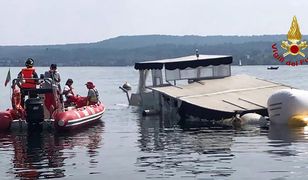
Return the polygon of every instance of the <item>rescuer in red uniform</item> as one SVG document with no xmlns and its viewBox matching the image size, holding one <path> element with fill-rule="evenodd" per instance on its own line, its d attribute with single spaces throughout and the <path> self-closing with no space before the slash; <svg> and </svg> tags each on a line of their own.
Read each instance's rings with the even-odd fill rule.
<svg viewBox="0 0 308 180">
<path fill-rule="evenodd" d="M 34 89 L 36 89 L 36 87 L 38 80 L 38 76 L 36 72 L 35 73 L 35 68 L 33 67 L 34 63 L 34 61 L 32 58 L 28 58 L 25 63 L 25 65 L 26 67 L 21 70 L 18 75 L 19 83 L 20 89 L 21 87 L 22 103 L 21 103 L 23 107 L 24 103 L 24 99 L 27 94 L 30 98 L 31 97 L 36 95 L 29 93 L 31 92 L 27 90 Z"/>
</svg>

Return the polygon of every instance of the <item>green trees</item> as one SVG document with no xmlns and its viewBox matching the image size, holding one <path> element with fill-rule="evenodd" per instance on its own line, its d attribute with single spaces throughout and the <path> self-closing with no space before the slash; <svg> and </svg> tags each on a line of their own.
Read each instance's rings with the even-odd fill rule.
<svg viewBox="0 0 308 180">
<path fill-rule="evenodd" d="M 243 65 L 257 65 L 278 64 L 279 62 L 273 60 L 271 45 L 276 42 L 278 43 L 282 40 L 286 39 L 285 35 L 249 36 L 178 36 L 156 35 L 146 35 L 144 36 L 122 36 L 95 43 L 81 44 L 54 45 L 44 46 L 0 46 L 0 65 L 5 66 L 23 66 L 23 61 L 28 57 L 36 58 L 36 64 L 40 66 L 47 66 L 51 63 L 56 63 L 63 66 L 121 66 L 132 65 L 136 62 L 143 61 L 184 56 L 194 54 L 197 47 L 200 54 L 233 55 L 234 59 L 234 64 L 237 64 L 240 59 Z"/>
</svg>

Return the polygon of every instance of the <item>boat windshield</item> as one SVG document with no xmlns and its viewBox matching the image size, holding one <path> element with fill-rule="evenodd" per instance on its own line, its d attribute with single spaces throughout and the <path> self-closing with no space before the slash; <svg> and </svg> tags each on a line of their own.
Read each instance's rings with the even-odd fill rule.
<svg viewBox="0 0 308 180">
<path fill-rule="evenodd" d="M 166 81 L 182 80 L 187 79 L 204 79 L 215 78 L 226 77 L 231 75 L 230 65 L 221 65 L 217 66 L 209 66 L 205 67 L 189 68 L 183 69 L 167 70 L 166 68 L 165 73 Z"/>
</svg>

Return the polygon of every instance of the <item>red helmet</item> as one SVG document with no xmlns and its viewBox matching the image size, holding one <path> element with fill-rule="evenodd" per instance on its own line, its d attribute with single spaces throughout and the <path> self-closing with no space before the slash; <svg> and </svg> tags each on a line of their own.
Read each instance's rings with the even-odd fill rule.
<svg viewBox="0 0 308 180">
<path fill-rule="evenodd" d="M 94 88 L 96 86 L 92 83 L 94 82 L 88 81 L 85 85 L 89 86 L 90 88 Z"/>
</svg>

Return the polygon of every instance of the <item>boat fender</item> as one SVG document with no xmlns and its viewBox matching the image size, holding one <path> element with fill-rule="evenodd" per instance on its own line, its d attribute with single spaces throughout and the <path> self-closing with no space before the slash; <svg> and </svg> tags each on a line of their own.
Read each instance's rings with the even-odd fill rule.
<svg viewBox="0 0 308 180">
<path fill-rule="evenodd" d="M 145 116 L 157 115 L 158 113 L 158 111 L 156 110 L 150 109 L 152 110 L 147 109 L 145 110 L 143 110 L 142 115 Z"/>
<path fill-rule="evenodd" d="M 267 119 L 259 114 L 255 113 L 247 113 L 245 114 L 240 117 L 241 121 L 241 124 L 256 125 L 265 126 L 267 123 Z"/>
<path fill-rule="evenodd" d="M 13 90 L 13 93 L 11 99 L 12 108 L 14 108 L 11 111 L 11 115 L 13 119 L 17 119 L 21 118 L 24 119 L 25 112 L 24 111 L 23 107 L 21 105 L 21 94 L 20 89 L 15 86 Z"/>
<path fill-rule="evenodd" d="M 267 102 L 269 118 L 271 122 L 271 123 L 278 124 L 283 124 L 288 125 L 293 118 L 292 119 L 293 115 L 294 117 L 298 115 L 307 115 L 308 103 L 308 91 L 295 89 L 283 89 L 278 91 L 277 91 L 270 96 Z M 299 120 L 298 117 L 294 119 L 295 123 Z"/>
<path fill-rule="evenodd" d="M 8 130 L 10 128 L 11 124 L 12 120 L 13 122 L 12 116 L 10 110 L 6 110 L 8 111 L 0 112 L 0 130 Z"/>
<path fill-rule="evenodd" d="M 265 117 L 262 116 L 258 114 L 254 113 L 247 113 L 241 116 L 238 114 L 237 114 L 233 117 L 228 119 L 224 119 L 218 122 L 218 124 L 221 124 L 225 126 L 239 127 L 247 125 L 258 125 L 261 127 L 266 127 L 268 126 L 268 122 Z"/>
</svg>

